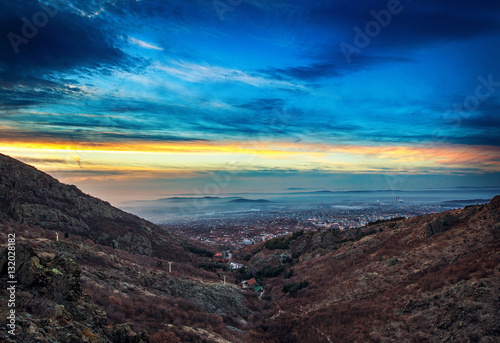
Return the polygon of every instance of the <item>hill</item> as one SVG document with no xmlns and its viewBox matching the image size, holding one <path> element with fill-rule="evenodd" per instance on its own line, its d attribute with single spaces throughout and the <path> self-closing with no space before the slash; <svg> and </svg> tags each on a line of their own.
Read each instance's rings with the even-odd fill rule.
<svg viewBox="0 0 500 343">
<path fill-rule="evenodd" d="M 96 243 L 133 253 L 170 259 L 187 261 L 189 256 L 182 246 L 188 243 L 171 235 L 167 230 L 136 216 L 116 208 L 104 201 L 83 193 L 76 186 L 63 184 L 49 175 L 10 157 L 0 154 L 0 219 L 15 223 L 25 224 L 29 226 L 42 228 L 75 235 L 90 239 Z"/>
<path fill-rule="evenodd" d="M 263 321 L 254 328 L 256 337 L 263 342 L 389 342 L 395 340 L 405 342 L 497 342 L 500 335 L 500 225 L 500 197 L 496 196 L 489 204 L 468 206 L 462 209 L 431 215 L 387 221 L 350 231 L 298 232 L 291 236 L 266 242 L 241 253 L 249 262 L 266 291 L 263 297 L 273 305 L 264 315 Z"/>
<path fill-rule="evenodd" d="M 271 201 L 264 199 L 253 199 L 239 198 L 237 199 L 229 200 L 228 203 L 270 203 Z"/>
<path fill-rule="evenodd" d="M 7 333 L 9 307 L 2 305 L 0 312 L 0 342 L 128 342 L 132 343 L 169 342 L 226 342 L 246 340 L 246 320 L 256 309 L 244 296 L 245 292 L 231 284 L 223 283 L 222 269 L 213 266 L 211 258 L 213 253 L 208 247 L 194 244 L 174 236 L 164 229 L 138 217 L 115 208 L 103 201 L 85 194 L 74 186 L 65 185 L 32 167 L 4 155 L 0 155 L 0 230 L 3 243 L 7 242 L 8 235 L 15 235 L 15 277 L 17 281 L 15 297 L 17 333 L 15 337 Z M 2 243 L 0 251 L 0 284 L 7 285 L 9 257 L 7 247 Z M 5 286 L 0 291 L 0 302 L 5 305 L 10 295 Z"/>
</svg>

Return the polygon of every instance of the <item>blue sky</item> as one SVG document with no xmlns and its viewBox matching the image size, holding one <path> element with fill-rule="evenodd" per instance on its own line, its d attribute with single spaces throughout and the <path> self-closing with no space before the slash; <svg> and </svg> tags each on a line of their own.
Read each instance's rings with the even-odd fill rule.
<svg viewBox="0 0 500 343">
<path fill-rule="evenodd" d="M 445 178 L 447 187 L 470 185 L 500 185 L 500 19 L 500 3 L 489 1 L 337 1 L 205 1 L 113 0 L 36 2 L 1 1 L 0 28 L 0 150 L 105 199 L 150 198 L 166 194 L 191 193 L 213 181 L 213 173 L 231 173 L 230 183 L 218 192 L 283 190 L 307 184 L 312 187 L 338 189 L 409 187 L 439 187 Z"/>
</svg>

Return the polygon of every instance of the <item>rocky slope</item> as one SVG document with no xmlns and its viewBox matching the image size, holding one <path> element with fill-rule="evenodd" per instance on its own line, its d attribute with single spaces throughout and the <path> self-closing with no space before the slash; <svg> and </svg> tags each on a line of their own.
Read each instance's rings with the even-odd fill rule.
<svg viewBox="0 0 500 343">
<path fill-rule="evenodd" d="M 16 277 L 19 281 L 16 297 L 18 337 L 9 336 L 5 326 L 8 308 L 2 305 L 0 320 L 0 341 L 23 342 L 106 342 L 131 343 L 162 342 L 165 335 L 172 342 L 227 342 L 244 340 L 246 321 L 252 312 L 242 290 L 234 285 L 223 284 L 222 270 L 215 268 L 211 271 L 198 267 L 210 265 L 212 253 L 206 247 L 195 245 L 172 235 L 164 229 L 140 218 L 117 209 L 107 203 L 83 193 L 75 187 L 62 184 L 48 175 L 9 157 L 0 154 L 0 230 L 3 243 L 0 247 L 0 284 L 7 285 L 6 243 L 8 234 L 16 234 Z M 9 294 L 5 286 L 0 291 L 0 302 L 6 305 Z"/>
<path fill-rule="evenodd" d="M 186 243 L 173 236 L 166 230 L 132 214 L 120 210 L 101 200 L 83 193 L 75 186 L 63 184 L 50 176 L 32 167 L 0 153 L 0 218 L 11 222 L 20 223 L 52 230 L 81 236 L 90 239 L 99 244 L 109 246 L 129 252 L 150 256 L 154 256 L 176 260 L 189 258 L 189 254 L 185 254 L 181 245 Z"/>
<path fill-rule="evenodd" d="M 88 296 L 83 294 L 80 282 L 80 270 L 78 266 L 72 259 L 49 253 L 37 255 L 31 245 L 21 242 L 16 247 L 17 280 L 16 289 L 16 326 L 15 335 L 7 335 L 6 330 L 7 307 L 2 307 L 1 323 L 2 342 L 91 342 L 105 343 L 114 341 L 117 336 L 130 342 L 141 342 L 140 335 L 135 334 L 129 327 L 107 325 L 106 314 L 98 309 Z M 4 265 L 7 259 L 6 251 L 0 257 L 0 265 L 2 285 L 6 281 Z M 6 304 L 6 296 L 1 291 L 0 298 Z"/>
<path fill-rule="evenodd" d="M 0 221 L 1 234 L 16 233 L 16 278 L 18 282 L 16 295 L 17 337 L 8 336 L 6 328 L 8 306 L 2 306 L 0 313 L 0 342 L 101 342 L 136 343 L 157 342 L 149 339 L 161 332 L 171 335 L 172 342 L 227 342 L 247 340 L 247 319 L 253 313 L 243 291 L 231 284 L 224 285 L 220 274 L 206 271 L 189 262 L 174 262 L 170 273 L 167 260 L 130 253 L 100 245 L 76 235 L 55 241 L 53 232 L 47 229 Z M 0 284 L 7 285 L 7 259 L 6 248 L 0 249 Z M 6 304 L 9 294 L 5 286 L 0 291 L 0 303 Z M 210 263 L 207 256 L 205 263 Z"/>
</svg>

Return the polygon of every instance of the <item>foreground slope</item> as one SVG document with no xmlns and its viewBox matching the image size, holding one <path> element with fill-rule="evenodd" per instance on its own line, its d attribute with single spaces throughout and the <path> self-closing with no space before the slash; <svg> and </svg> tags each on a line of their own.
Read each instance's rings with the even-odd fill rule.
<svg viewBox="0 0 500 343">
<path fill-rule="evenodd" d="M 17 333 L 15 337 L 8 334 L 6 324 L 9 309 L 5 306 L 0 307 L 0 342 L 126 342 L 135 343 L 162 342 L 150 338 L 162 333 L 169 334 L 173 342 L 233 342 L 246 341 L 246 320 L 251 313 L 244 295 L 238 287 L 227 284 L 215 273 L 199 269 L 189 263 L 175 262 L 169 273 L 167 261 L 142 255 L 128 253 L 93 243 L 76 236 L 58 242 L 51 238 L 52 234 L 49 230 L 4 222 L 0 224 L 1 233 L 16 233 L 16 277 L 18 281 L 16 295 Z M 7 255 L 5 249 L 0 249 L 0 284 L 7 285 Z M 0 302 L 6 304 L 9 295 L 5 286 L 0 291 Z"/>
<path fill-rule="evenodd" d="M 117 209 L 107 203 L 83 193 L 75 187 L 62 184 L 48 175 L 9 157 L 0 154 L 0 230 L 2 243 L 0 247 L 0 283 L 7 286 L 7 234 L 16 234 L 16 277 L 18 281 L 16 293 L 17 336 L 8 335 L 6 325 L 9 308 L 2 305 L 0 309 L 0 342 L 126 342 L 135 343 L 162 342 L 166 336 L 170 342 L 226 342 L 246 340 L 246 320 L 252 313 L 241 290 L 233 285 L 224 284 L 220 271 L 208 271 L 200 267 L 211 265 L 211 250 L 171 235 L 168 231 L 140 218 Z M 5 286 L 0 291 L 0 303 L 6 304 L 9 295 Z"/>
<path fill-rule="evenodd" d="M 287 238 L 267 243 L 252 251 L 249 263 L 259 271 L 266 290 L 265 297 L 274 304 L 264 315 L 263 322 L 254 329 L 259 341 L 274 342 L 447 342 L 498 342 L 500 335 L 500 224 L 500 197 L 496 196 L 488 205 L 467 206 L 466 208 L 443 213 L 385 222 L 346 232 L 337 231 L 296 234 Z M 275 277 L 273 271 L 281 273 Z"/>
</svg>

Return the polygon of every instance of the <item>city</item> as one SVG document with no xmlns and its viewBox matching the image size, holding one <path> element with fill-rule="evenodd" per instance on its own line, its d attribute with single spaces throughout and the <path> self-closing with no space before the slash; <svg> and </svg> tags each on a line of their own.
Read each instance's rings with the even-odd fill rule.
<svg viewBox="0 0 500 343">
<path fill-rule="evenodd" d="M 336 229 L 345 230 L 364 226 L 374 222 L 404 217 L 405 218 L 426 214 L 436 213 L 457 207 L 463 202 L 419 203 L 405 203 L 397 198 L 394 202 L 373 202 L 351 201 L 344 205 L 338 204 L 321 204 L 302 209 L 298 209 L 294 206 L 280 210 L 264 208 L 249 212 L 232 214 L 222 213 L 215 218 L 211 216 L 201 216 L 189 221 L 179 221 L 162 224 L 170 231 L 188 239 L 215 246 L 222 250 L 239 249 L 252 244 L 263 242 L 276 237 L 288 235 L 297 231 L 312 231 Z M 466 201 L 466 203 L 482 203 L 481 199 Z"/>
</svg>

